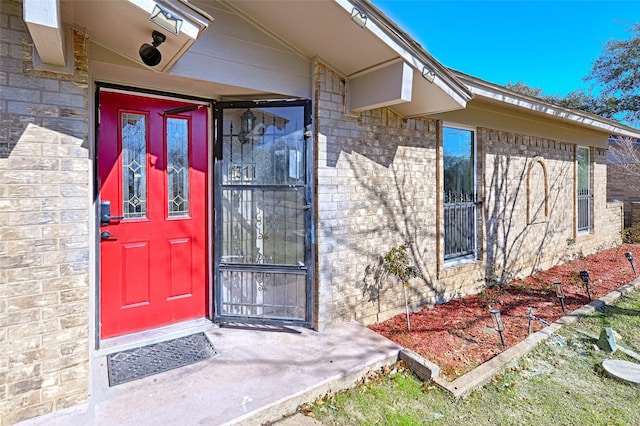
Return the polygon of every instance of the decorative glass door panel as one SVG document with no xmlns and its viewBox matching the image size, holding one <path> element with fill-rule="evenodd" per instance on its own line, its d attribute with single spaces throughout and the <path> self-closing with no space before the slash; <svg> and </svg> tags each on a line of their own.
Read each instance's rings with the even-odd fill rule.
<svg viewBox="0 0 640 426">
<path fill-rule="evenodd" d="M 306 128 L 309 124 L 308 102 L 279 102 L 222 104 L 218 105 L 217 175 L 217 216 L 216 261 L 217 269 L 216 296 L 216 315 L 221 320 L 273 322 L 290 321 L 305 323 L 310 322 L 310 220 L 309 158 Z"/>
<path fill-rule="evenodd" d="M 100 336 L 104 339 L 159 327 L 206 316 L 208 286 L 207 224 L 208 110 L 202 104 L 102 90 L 99 94 L 100 106 L 100 124 L 98 136 L 98 172 L 100 204 Z"/>
</svg>

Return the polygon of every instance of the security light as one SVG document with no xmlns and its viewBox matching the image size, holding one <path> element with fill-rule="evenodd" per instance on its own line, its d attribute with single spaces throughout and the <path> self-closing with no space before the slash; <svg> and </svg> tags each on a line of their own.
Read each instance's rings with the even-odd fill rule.
<svg viewBox="0 0 640 426">
<path fill-rule="evenodd" d="M 179 18 L 173 13 L 162 7 L 157 4 L 155 4 L 150 16 L 150 20 L 166 30 L 169 31 L 175 35 L 178 35 L 184 19 Z"/>
<path fill-rule="evenodd" d="M 351 14 L 351 19 L 355 24 L 361 28 L 365 28 L 368 19 L 366 15 L 362 12 L 356 8 L 353 8 Z"/>
<path fill-rule="evenodd" d="M 152 44 L 145 43 L 141 46 L 139 50 L 139 54 L 142 60 L 146 65 L 151 66 L 155 66 L 159 64 L 162 60 L 162 56 L 160 51 L 156 48 L 166 40 L 166 36 L 158 31 L 153 31 L 152 34 L 153 41 Z"/>
</svg>

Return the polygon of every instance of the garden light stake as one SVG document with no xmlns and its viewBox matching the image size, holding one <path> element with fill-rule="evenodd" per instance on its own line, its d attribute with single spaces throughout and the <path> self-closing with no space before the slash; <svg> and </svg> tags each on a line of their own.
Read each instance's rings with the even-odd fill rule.
<svg viewBox="0 0 640 426">
<path fill-rule="evenodd" d="M 501 341 L 503 348 L 506 347 L 506 346 L 503 334 L 504 328 L 505 330 L 504 324 L 502 320 L 500 311 L 496 309 L 491 309 L 490 312 L 492 317 L 494 328 L 499 333 Z"/>
<path fill-rule="evenodd" d="M 562 282 L 558 281 L 557 281 L 555 282 L 554 283 L 554 287 L 556 292 L 556 296 L 560 299 L 562 310 L 563 313 L 565 313 L 565 304 L 564 299 L 565 297 L 562 286 Z"/>
<path fill-rule="evenodd" d="M 582 270 L 579 274 L 585 285 L 585 287 L 589 302 L 590 301 L 592 301 L 590 291 L 589 274 L 587 270 Z"/>
<path fill-rule="evenodd" d="M 633 260 L 633 256 L 631 252 L 625 252 L 625 256 L 630 263 L 633 271 L 634 275 L 637 275 L 634 265 Z"/>
</svg>

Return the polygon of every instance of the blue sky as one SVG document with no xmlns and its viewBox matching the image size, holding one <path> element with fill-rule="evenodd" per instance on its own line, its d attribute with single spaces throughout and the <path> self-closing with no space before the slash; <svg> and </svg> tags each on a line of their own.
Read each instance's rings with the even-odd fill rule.
<svg viewBox="0 0 640 426">
<path fill-rule="evenodd" d="M 589 74 L 592 64 L 601 53 L 606 42 L 613 39 L 628 39 L 631 35 L 629 28 L 640 21 L 640 1 L 505 1 L 469 1 L 455 0 L 443 1 L 421 0 L 372 0 L 373 4 L 380 9 L 444 65 L 470 75 L 501 85 L 522 81 L 531 87 L 542 88 L 545 94 L 564 95 L 579 88 L 588 89 L 589 83 L 583 81 L 583 77 Z"/>
</svg>

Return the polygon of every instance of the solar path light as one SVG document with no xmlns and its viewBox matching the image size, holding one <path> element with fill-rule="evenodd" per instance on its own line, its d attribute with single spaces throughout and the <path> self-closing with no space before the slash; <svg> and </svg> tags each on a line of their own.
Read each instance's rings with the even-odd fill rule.
<svg viewBox="0 0 640 426">
<path fill-rule="evenodd" d="M 633 260 L 633 254 L 630 252 L 625 252 L 625 256 L 630 263 L 633 271 L 634 275 L 637 275 L 634 265 Z"/>
<path fill-rule="evenodd" d="M 501 341 L 503 348 L 506 347 L 503 332 L 505 329 L 504 324 L 502 320 L 500 311 L 496 309 L 491 309 L 490 312 L 495 330 L 499 333 Z"/>
<path fill-rule="evenodd" d="M 589 302 L 590 301 L 592 300 L 590 291 L 589 274 L 587 270 L 584 270 L 579 273 L 582 280 L 585 285 L 585 289 L 588 297 Z"/>
<path fill-rule="evenodd" d="M 562 312 L 565 313 L 565 304 L 564 299 L 565 297 L 562 285 L 562 282 L 558 281 L 556 281 L 555 283 L 554 281 L 554 286 L 557 298 L 561 301 Z"/>
</svg>

